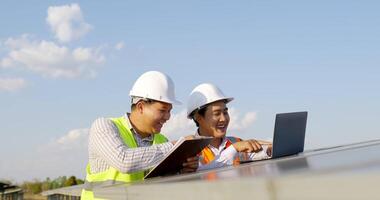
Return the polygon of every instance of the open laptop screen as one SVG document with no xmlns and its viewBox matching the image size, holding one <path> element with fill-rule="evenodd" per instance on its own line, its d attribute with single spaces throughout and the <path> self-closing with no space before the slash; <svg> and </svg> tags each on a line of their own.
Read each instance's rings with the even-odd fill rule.
<svg viewBox="0 0 380 200">
<path fill-rule="evenodd" d="M 306 127 L 307 116 L 307 112 L 295 112 L 293 113 L 285 113 L 277 114 L 275 123 L 273 143 L 273 153 L 272 158 L 275 158 L 292 155 L 303 152 L 304 148 L 305 133 Z"/>
</svg>

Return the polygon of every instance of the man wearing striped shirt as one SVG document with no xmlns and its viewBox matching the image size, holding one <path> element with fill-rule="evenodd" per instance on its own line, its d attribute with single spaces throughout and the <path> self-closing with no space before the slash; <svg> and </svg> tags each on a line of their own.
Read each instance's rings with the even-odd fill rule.
<svg viewBox="0 0 380 200">
<path fill-rule="evenodd" d="M 149 71 L 140 76 L 136 81 L 130 92 L 131 100 L 131 113 L 126 113 L 123 117 L 109 119 L 105 118 L 100 118 L 94 121 L 91 127 L 89 135 L 89 163 L 86 170 L 87 173 L 85 185 L 81 195 L 82 199 L 94 199 L 94 195 L 92 189 L 97 186 L 107 185 L 120 182 L 125 183 L 142 180 L 147 171 L 164 158 L 165 154 L 169 152 L 175 142 L 168 142 L 165 136 L 159 133 L 162 127 L 170 117 L 170 113 L 172 108 L 172 104 L 181 104 L 175 99 L 174 88 L 174 84 L 170 77 L 158 71 Z M 199 157 L 193 157 L 188 159 L 183 168 L 182 172 L 194 172 L 198 167 Z"/>
</svg>

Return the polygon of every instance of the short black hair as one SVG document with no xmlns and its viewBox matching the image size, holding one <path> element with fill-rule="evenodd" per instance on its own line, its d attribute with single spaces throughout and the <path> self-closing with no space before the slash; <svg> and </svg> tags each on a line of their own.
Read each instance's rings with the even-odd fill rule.
<svg viewBox="0 0 380 200">
<path fill-rule="evenodd" d="M 207 105 L 203 107 L 194 111 L 193 112 L 191 115 L 193 120 L 195 123 L 197 127 L 199 127 L 199 123 L 197 122 L 195 118 L 195 114 L 197 113 L 203 117 L 205 117 L 205 113 L 207 110 L 208 105 Z"/>
</svg>

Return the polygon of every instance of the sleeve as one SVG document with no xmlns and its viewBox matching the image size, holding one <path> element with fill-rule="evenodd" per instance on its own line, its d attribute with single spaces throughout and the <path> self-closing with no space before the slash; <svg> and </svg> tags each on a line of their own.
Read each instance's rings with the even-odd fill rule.
<svg viewBox="0 0 380 200">
<path fill-rule="evenodd" d="M 123 173 L 130 173 L 139 171 L 146 170 L 152 167 L 162 159 L 163 159 L 165 154 L 170 151 L 173 146 L 171 142 L 167 142 L 159 145 L 154 145 L 147 147 L 130 148 L 123 142 L 121 137 L 117 128 L 114 124 L 110 119 L 100 118 L 95 120 L 91 127 L 89 134 L 89 149 L 94 152 L 92 153 L 99 157 L 107 163 L 108 165 L 113 167 Z"/>
<path fill-rule="evenodd" d="M 205 165 L 200 162 L 199 163 L 198 171 L 206 170 L 211 169 L 227 166 L 232 165 L 235 158 L 238 153 L 235 148 L 231 145 L 223 151 L 222 151 L 220 155 L 217 155 L 213 161 Z"/>
</svg>

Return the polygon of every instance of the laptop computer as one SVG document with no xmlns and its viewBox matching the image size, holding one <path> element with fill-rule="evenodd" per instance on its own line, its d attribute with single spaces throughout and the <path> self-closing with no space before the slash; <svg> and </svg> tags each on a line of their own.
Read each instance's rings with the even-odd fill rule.
<svg viewBox="0 0 380 200">
<path fill-rule="evenodd" d="M 304 147 L 305 135 L 307 119 L 307 112 L 295 112 L 291 113 L 284 113 L 276 114 L 273 140 L 272 149 L 272 157 L 268 158 L 269 159 L 277 158 L 287 156 L 294 155 L 304 151 Z M 242 161 L 241 163 L 251 162 L 256 160 L 248 160 L 246 161 Z"/>
<path fill-rule="evenodd" d="M 294 155 L 298 153 L 303 152 L 304 148 L 305 135 L 307 120 L 307 112 L 295 112 L 293 113 L 285 113 L 277 114 L 275 124 L 273 141 L 272 158 L 277 158 L 285 156 Z"/>
</svg>

